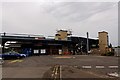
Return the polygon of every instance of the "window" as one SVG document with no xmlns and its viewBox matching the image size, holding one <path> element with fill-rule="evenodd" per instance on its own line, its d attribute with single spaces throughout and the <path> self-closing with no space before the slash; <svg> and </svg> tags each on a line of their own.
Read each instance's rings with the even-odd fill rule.
<svg viewBox="0 0 120 80">
<path fill-rule="evenodd" d="M 39 52 L 39 50 L 34 50 L 34 54 L 38 54 Z"/>
</svg>

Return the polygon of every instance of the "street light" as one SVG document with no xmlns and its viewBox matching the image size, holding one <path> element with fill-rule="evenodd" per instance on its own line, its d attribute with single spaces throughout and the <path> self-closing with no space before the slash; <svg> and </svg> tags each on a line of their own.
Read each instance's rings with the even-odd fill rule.
<svg viewBox="0 0 120 80">
<path fill-rule="evenodd" d="M 88 37 L 89 39 L 89 33 L 87 31 L 87 53 L 88 55 L 89 47 L 89 42 Z"/>
</svg>

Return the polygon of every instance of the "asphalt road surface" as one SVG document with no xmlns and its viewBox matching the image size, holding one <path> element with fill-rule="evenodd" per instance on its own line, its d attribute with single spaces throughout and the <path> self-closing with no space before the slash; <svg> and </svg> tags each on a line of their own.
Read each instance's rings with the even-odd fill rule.
<svg viewBox="0 0 120 80">
<path fill-rule="evenodd" d="M 5 61 L 2 66 L 2 76 L 3 80 L 28 80 L 48 80 L 62 80 L 66 79 L 84 80 L 104 80 L 117 80 L 118 76 L 112 76 L 108 74 L 113 73 L 118 73 L 118 57 L 111 57 L 101 56 L 83 55 L 48 55 L 43 55 L 39 56 L 33 56 L 22 59 L 12 60 L 5 60 Z"/>
</svg>

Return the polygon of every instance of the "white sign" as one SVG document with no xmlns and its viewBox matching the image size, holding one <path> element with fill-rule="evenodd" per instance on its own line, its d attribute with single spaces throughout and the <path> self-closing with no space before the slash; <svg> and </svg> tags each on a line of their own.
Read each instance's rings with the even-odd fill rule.
<svg viewBox="0 0 120 80">
<path fill-rule="evenodd" d="M 63 50 L 59 49 L 59 53 L 61 56 L 62 52 L 62 51 Z"/>
</svg>

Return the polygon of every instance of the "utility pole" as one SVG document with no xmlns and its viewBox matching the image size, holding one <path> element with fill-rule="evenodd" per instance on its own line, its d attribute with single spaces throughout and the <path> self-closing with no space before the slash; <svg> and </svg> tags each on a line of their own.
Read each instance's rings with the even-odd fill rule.
<svg viewBox="0 0 120 80">
<path fill-rule="evenodd" d="M 6 43 L 2 42 L 2 52 L 3 54 L 5 52 L 4 47 L 5 49 L 5 44 Z M 6 36 L 6 33 L 4 31 L 3 36 Z"/>
<path fill-rule="evenodd" d="M 89 33 L 87 31 L 87 53 L 88 55 L 89 47 L 89 38 L 88 40 L 89 36 Z"/>
</svg>

